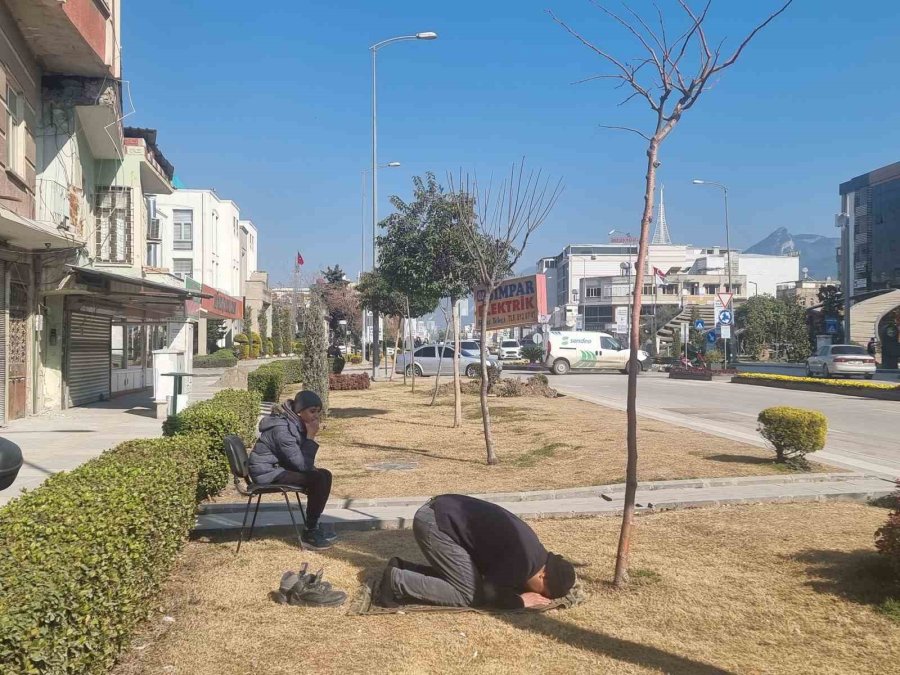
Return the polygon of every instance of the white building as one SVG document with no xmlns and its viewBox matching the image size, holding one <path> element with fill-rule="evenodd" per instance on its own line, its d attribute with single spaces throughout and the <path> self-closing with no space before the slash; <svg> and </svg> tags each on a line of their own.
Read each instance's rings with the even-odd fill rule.
<svg viewBox="0 0 900 675">
<path fill-rule="evenodd" d="M 195 310 L 193 318 L 197 327 L 194 349 L 197 354 L 207 354 L 207 324 L 209 319 L 225 320 L 226 330 L 224 345 L 230 345 L 235 334 L 243 330 L 243 307 L 247 281 L 256 270 L 257 250 L 257 230 L 250 220 L 241 220 L 239 207 L 234 201 L 220 198 L 212 189 L 178 189 L 168 195 L 159 195 L 155 202 L 155 214 L 161 234 L 160 265 L 184 280 L 188 287 L 201 290 L 206 296 Z"/>
</svg>

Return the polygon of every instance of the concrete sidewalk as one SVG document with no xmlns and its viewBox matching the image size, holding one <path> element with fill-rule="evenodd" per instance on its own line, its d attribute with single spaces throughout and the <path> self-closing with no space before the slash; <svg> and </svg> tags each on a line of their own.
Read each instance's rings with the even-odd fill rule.
<svg viewBox="0 0 900 675">
<path fill-rule="evenodd" d="M 729 504 L 839 500 L 865 501 L 889 494 L 894 490 L 894 484 L 881 478 L 859 474 L 809 474 L 792 476 L 773 476 L 648 482 L 640 484 L 636 501 L 640 506 L 639 511 L 660 510 Z M 620 514 L 623 508 L 624 484 L 544 491 L 474 495 L 499 504 L 524 518 L 583 517 Z M 321 521 L 339 530 L 401 529 L 410 527 L 415 512 L 429 497 L 418 497 L 330 501 Z M 202 505 L 193 536 L 236 533 L 240 530 L 246 502 Z M 291 520 L 283 503 L 271 502 L 261 506 L 254 531 L 291 528 Z"/>
<path fill-rule="evenodd" d="M 18 444 L 23 452 L 24 464 L 14 484 L 0 493 L 0 505 L 7 503 L 19 494 L 21 488 L 34 489 L 53 473 L 72 469 L 124 441 L 139 438 L 158 437 L 162 435 L 162 420 L 155 419 L 156 408 L 149 390 L 114 398 L 109 401 L 47 413 L 13 421 L 0 430 L 0 435 Z"/>
</svg>

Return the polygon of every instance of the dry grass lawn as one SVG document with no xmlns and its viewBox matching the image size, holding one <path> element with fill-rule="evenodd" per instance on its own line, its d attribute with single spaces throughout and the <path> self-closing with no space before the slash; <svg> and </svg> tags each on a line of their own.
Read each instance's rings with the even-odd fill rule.
<svg viewBox="0 0 900 675">
<path fill-rule="evenodd" d="M 591 598 L 578 608 L 539 615 L 416 614 L 360 617 L 346 615 L 343 609 L 319 609 L 279 606 L 266 599 L 285 569 L 296 569 L 302 560 L 325 567 L 327 577 L 340 588 L 356 589 L 360 578 L 377 573 L 391 554 L 421 560 L 409 530 L 349 534 L 329 552 L 300 554 L 285 540 L 253 540 L 235 557 L 233 543 L 191 542 L 151 618 L 113 673 L 177 673 L 200 675 L 307 673 L 796 673 L 834 674 L 895 672 L 900 658 L 900 625 L 878 611 L 877 604 L 896 589 L 889 584 L 873 546 L 873 532 L 885 519 L 887 511 L 855 503 L 745 505 L 640 516 L 633 548 L 633 587 L 621 593 L 610 588 L 618 525 L 617 519 L 555 520 L 533 523 L 546 546 L 575 560 Z"/>
<path fill-rule="evenodd" d="M 317 464 L 334 472 L 333 497 L 380 497 L 428 495 L 450 492 L 476 493 L 549 489 L 623 482 L 625 465 L 625 413 L 568 397 L 553 399 L 531 397 L 491 399 L 495 444 L 501 464 L 491 467 L 486 466 L 481 414 L 477 396 L 464 395 L 464 428 L 452 429 L 452 397 L 439 398 L 439 404 L 431 408 L 430 377 L 424 391 L 411 392 L 400 383 L 376 383 L 371 390 L 331 392 L 332 413 L 321 435 Z M 639 418 L 640 480 L 654 480 L 770 474 L 786 471 L 773 462 L 774 452 L 648 419 Z M 383 463 L 414 464 L 411 470 L 381 470 L 376 465 Z M 225 498 L 236 497 L 230 490 Z M 814 470 L 829 471 L 819 465 Z"/>
</svg>

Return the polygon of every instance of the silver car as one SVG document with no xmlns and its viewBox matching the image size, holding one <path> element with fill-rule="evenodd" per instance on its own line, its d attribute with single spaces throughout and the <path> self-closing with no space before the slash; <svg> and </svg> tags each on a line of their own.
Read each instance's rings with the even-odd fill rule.
<svg viewBox="0 0 900 675">
<path fill-rule="evenodd" d="M 411 375 L 413 367 L 417 376 L 429 376 L 437 374 L 439 360 L 440 360 L 440 374 L 451 374 L 453 369 L 452 362 L 455 353 L 453 347 L 449 345 L 443 346 L 443 359 L 439 359 L 441 345 L 425 345 L 414 350 L 413 360 L 409 358 L 409 351 L 399 355 L 396 362 L 395 372 L 401 374 L 406 371 L 407 375 Z M 460 371 L 469 377 L 474 377 L 480 369 L 480 356 L 463 349 L 458 358 Z M 501 370 L 502 366 L 496 359 L 490 358 L 487 363 Z"/>
<path fill-rule="evenodd" d="M 875 360 L 862 346 L 837 344 L 839 345 L 827 345 L 820 347 L 817 353 L 807 359 L 806 372 L 809 377 L 820 375 L 824 377 L 861 375 L 867 379 L 871 379 L 877 370 Z"/>
</svg>

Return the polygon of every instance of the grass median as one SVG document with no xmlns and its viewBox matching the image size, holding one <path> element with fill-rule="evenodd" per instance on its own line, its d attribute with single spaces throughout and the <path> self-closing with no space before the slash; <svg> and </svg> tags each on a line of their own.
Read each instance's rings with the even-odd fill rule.
<svg viewBox="0 0 900 675">
<path fill-rule="evenodd" d="M 462 429 L 452 429 L 453 396 L 438 399 L 439 405 L 429 406 L 431 380 L 424 380 L 426 391 L 412 392 L 398 383 L 375 383 L 370 390 L 331 392 L 332 412 L 321 435 L 317 464 L 334 472 L 333 497 L 380 497 L 430 495 L 448 492 L 478 493 L 553 489 L 624 482 L 626 450 L 625 413 L 568 397 L 552 399 L 527 397 L 490 399 L 499 466 L 486 466 L 481 414 L 477 396 L 464 395 Z M 784 473 L 785 467 L 775 464 L 773 451 L 644 418 L 639 418 L 640 479 L 648 481 L 709 477 L 724 477 Z M 229 491 L 222 498 L 233 499 L 235 494 Z M 828 471 L 825 467 L 815 466 L 813 470 Z M 288 390 L 283 398 L 293 395 L 294 390 Z"/>
<path fill-rule="evenodd" d="M 572 558 L 591 597 L 578 608 L 539 615 L 414 614 L 364 617 L 347 616 L 342 609 L 311 609 L 276 605 L 266 598 L 286 569 L 296 569 L 302 559 L 325 568 L 327 580 L 352 593 L 363 578 L 376 574 L 392 554 L 422 560 L 409 531 L 350 533 L 328 552 L 299 554 L 289 539 L 251 541 L 234 557 L 234 543 L 191 542 L 156 609 L 113 675 L 166 672 L 225 675 L 252 672 L 389 673 L 730 673 L 882 673 L 894 671 L 900 655 L 900 624 L 890 614 L 890 598 L 897 590 L 874 549 L 872 532 L 884 521 L 886 510 L 850 503 L 735 506 L 638 516 L 632 551 L 633 586 L 621 592 L 610 589 L 619 522 L 614 518 L 537 521 L 532 523 L 547 546 Z"/>
</svg>

